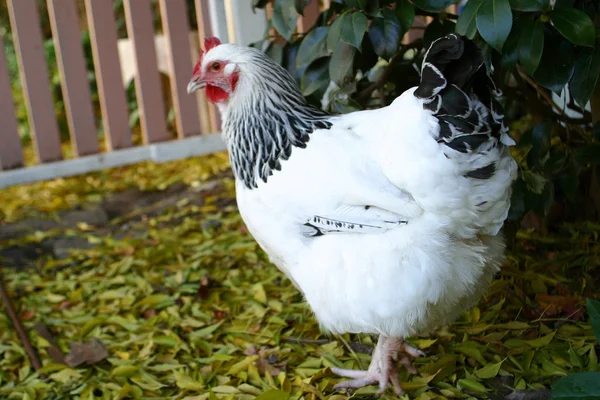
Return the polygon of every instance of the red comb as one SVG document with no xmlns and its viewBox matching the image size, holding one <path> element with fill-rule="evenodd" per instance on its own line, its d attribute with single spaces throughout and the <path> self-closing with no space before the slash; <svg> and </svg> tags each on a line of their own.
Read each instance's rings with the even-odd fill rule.
<svg viewBox="0 0 600 400">
<path fill-rule="evenodd" d="M 215 47 L 221 44 L 220 40 L 216 37 L 207 37 L 206 39 L 205 37 L 204 43 L 205 51 L 209 51 Z"/>
</svg>

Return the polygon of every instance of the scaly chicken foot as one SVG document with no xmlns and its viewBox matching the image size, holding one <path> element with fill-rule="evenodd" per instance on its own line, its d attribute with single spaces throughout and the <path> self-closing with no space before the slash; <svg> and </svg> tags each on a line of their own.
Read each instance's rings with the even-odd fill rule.
<svg viewBox="0 0 600 400">
<path fill-rule="evenodd" d="M 398 378 L 398 363 L 404 365 L 410 373 L 415 374 L 418 372 L 412 363 L 409 357 L 418 357 L 426 355 L 421 351 L 408 345 L 401 339 L 380 336 L 376 347 L 373 353 L 371 364 L 367 370 L 356 370 L 336 368 L 331 368 L 332 372 L 340 376 L 351 378 L 351 380 L 340 382 L 334 386 L 334 390 L 341 389 L 355 389 L 374 384 L 379 384 L 379 389 L 377 394 L 382 394 L 386 389 L 388 382 L 392 384 L 395 393 L 399 396 L 404 393 Z"/>
</svg>

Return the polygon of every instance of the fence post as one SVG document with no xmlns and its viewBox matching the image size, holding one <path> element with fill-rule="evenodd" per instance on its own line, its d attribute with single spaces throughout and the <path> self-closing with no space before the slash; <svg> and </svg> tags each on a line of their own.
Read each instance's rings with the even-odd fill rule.
<svg viewBox="0 0 600 400">
<path fill-rule="evenodd" d="M 205 38 L 213 35 L 209 0 L 195 0 L 195 2 L 199 40 L 200 46 L 202 46 Z M 201 106 L 205 106 L 200 110 L 208 110 L 208 116 L 210 120 L 210 130 L 213 132 L 220 131 L 221 121 L 219 113 L 215 105 L 208 102 L 205 95 L 204 91 L 198 91 L 198 98 Z"/>
<path fill-rule="evenodd" d="M 86 8 L 93 57 L 103 122 L 104 131 L 107 150 L 111 151 L 117 149 L 130 147 L 132 145 L 131 132 L 129 125 L 128 107 L 122 83 L 121 68 L 117 44 L 118 39 L 112 2 L 104 0 L 86 0 L 85 4 Z"/>
<path fill-rule="evenodd" d="M 2 37 L 0 37 L 0 120 L 2 124 L 2 128 L 0 131 L 0 171 L 19 167 L 23 165 L 23 156 L 21 143 L 15 113 L 15 109 L 11 92 L 11 86 L 5 56 L 4 46 Z"/>
<path fill-rule="evenodd" d="M 49 84 L 49 74 L 46 61 L 38 12 L 35 0 L 8 0 L 8 6 L 13 38 L 18 57 L 19 67 L 23 91 L 27 107 L 30 127 L 35 144 L 36 153 L 40 162 L 56 161 L 62 159 L 62 155 L 59 132 L 55 114 L 53 100 Z"/>
<path fill-rule="evenodd" d="M 163 27 L 165 33 L 168 57 L 167 61 L 171 76 L 170 80 L 178 137 L 185 137 L 200 134 L 201 130 L 196 97 L 187 95 L 186 87 L 190 77 L 192 68 L 190 48 L 187 5 L 185 0 L 159 0 Z"/>
<path fill-rule="evenodd" d="M 135 76 L 135 84 L 143 138 L 145 144 L 169 140 L 169 132 L 167 131 L 165 110 L 155 47 L 151 0 L 124 0 L 124 5 L 128 35 L 133 44 L 137 74 Z"/>
<path fill-rule="evenodd" d="M 98 140 L 87 73 L 86 63 L 81 44 L 81 34 L 79 29 L 78 12 L 75 0 L 47 0 L 47 4 L 51 27 L 54 39 L 56 58 L 61 77 L 61 83 L 70 134 L 74 153 L 78 156 L 99 153 Z"/>
</svg>

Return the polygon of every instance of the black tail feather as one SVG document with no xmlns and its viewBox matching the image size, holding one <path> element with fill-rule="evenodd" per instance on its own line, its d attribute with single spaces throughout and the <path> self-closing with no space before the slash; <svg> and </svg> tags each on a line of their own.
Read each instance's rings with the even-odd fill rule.
<svg viewBox="0 0 600 400">
<path fill-rule="evenodd" d="M 456 34 L 450 34 L 433 42 L 425 55 L 421 69 L 421 82 L 413 94 L 418 98 L 423 100 L 423 107 L 432 112 L 440 121 L 440 131 L 438 141 L 457 151 L 464 153 L 476 152 L 483 145 L 486 149 L 511 142 L 503 123 L 503 117 L 500 106 L 495 99 L 496 88 L 486 69 L 481 51 L 475 43 Z"/>
</svg>

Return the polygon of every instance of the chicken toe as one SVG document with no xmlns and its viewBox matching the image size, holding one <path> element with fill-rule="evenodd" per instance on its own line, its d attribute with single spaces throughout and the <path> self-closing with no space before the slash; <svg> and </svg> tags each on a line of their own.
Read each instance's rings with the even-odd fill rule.
<svg viewBox="0 0 600 400">
<path fill-rule="evenodd" d="M 413 347 L 408 345 L 401 339 L 380 336 L 377 345 L 373 354 L 371 364 L 367 370 L 356 370 L 336 368 L 330 368 L 334 374 L 352 379 L 340 382 L 334 386 L 334 390 L 343 389 L 356 389 L 375 384 L 379 384 L 378 394 L 383 393 L 390 382 L 395 392 L 399 396 L 404 393 L 399 381 L 398 374 L 398 363 L 404 365 L 410 373 L 414 374 L 419 373 L 410 360 L 412 358 L 424 356 L 423 352 Z"/>
</svg>

